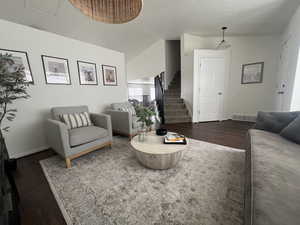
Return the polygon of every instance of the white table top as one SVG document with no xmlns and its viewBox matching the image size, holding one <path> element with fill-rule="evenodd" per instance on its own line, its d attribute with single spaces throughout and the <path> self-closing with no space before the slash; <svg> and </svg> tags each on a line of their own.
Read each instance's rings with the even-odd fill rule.
<svg viewBox="0 0 300 225">
<path fill-rule="evenodd" d="M 144 142 L 140 142 L 139 139 L 138 135 L 134 137 L 131 141 L 131 145 L 137 150 L 145 153 L 154 154 L 169 154 L 177 152 L 182 151 L 186 148 L 188 144 L 187 145 L 175 144 L 165 144 L 163 143 L 164 139 L 164 136 L 158 136 L 153 132 L 151 132 L 146 135 Z M 189 141 L 186 137 L 187 142 Z"/>
</svg>

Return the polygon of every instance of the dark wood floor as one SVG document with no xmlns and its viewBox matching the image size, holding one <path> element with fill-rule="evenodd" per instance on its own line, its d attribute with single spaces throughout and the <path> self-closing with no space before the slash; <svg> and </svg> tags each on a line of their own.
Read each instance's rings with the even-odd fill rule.
<svg viewBox="0 0 300 225">
<path fill-rule="evenodd" d="M 39 163 L 40 160 L 50 157 L 54 154 L 50 149 L 18 160 L 18 168 L 15 174 L 15 179 L 20 196 L 20 206 L 22 225 L 66 225 L 59 208 L 47 182 Z M 253 123 L 230 121 L 226 121 L 222 122 L 217 122 L 193 124 L 180 124 L 168 125 L 165 127 L 172 131 L 186 135 L 187 137 L 236 148 L 244 148 L 245 144 L 245 137 L 247 130 L 253 126 Z"/>
</svg>

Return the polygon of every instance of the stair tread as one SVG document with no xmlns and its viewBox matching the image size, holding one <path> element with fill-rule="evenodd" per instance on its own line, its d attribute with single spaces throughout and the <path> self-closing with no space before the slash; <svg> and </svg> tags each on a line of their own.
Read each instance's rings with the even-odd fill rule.
<svg viewBox="0 0 300 225">
<path fill-rule="evenodd" d="M 184 103 L 182 102 L 171 102 L 173 103 L 170 103 L 167 105 L 164 106 L 173 105 L 184 105 Z"/>
<path fill-rule="evenodd" d="M 168 97 L 164 99 L 167 101 L 183 101 L 183 99 L 181 98 L 175 98 L 177 97 L 173 98 Z"/>
<path fill-rule="evenodd" d="M 166 116 L 165 114 L 165 119 L 190 119 L 189 115 L 182 115 L 170 116 Z"/>
<path fill-rule="evenodd" d="M 165 114 L 172 115 L 176 115 L 181 114 L 185 115 L 189 112 L 184 108 L 181 110 L 175 110 L 177 111 L 171 110 L 173 111 L 169 110 L 165 110 Z"/>
<path fill-rule="evenodd" d="M 164 98 L 173 99 L 182 99 L 180 95 L 176 96 L 178 95 L 165 95 Z"/>
<path fill-rule="evenodd" d="M 183 108 L 181 109 L 179 109 L 175 111 L 174 110 L 170 110 L 166 109 L 165 112 L 166 114 L 173 113 L 187 113 L 188 112 L 187 109 Z"/>
<path fill-rule="evenodd" d="M 165 117 L 165 120 L 187 120 L 192 119 L 188 116 L 184 117 Z"/>
<path fill-rule="evenodd" d="M 175 102 L 173 101 L 183 102 L 183 100 L 179 98 L 165 98 L 164 100 L 167 102 Z"/>
</svg>

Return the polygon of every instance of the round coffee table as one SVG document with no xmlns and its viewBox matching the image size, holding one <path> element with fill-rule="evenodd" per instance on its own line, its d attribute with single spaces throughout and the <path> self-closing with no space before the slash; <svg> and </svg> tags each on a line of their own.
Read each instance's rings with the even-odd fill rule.
<svg viewBox="0 0 300 225">
<path fill-rule="evenodd" d="M 182 158 L 183 152 L 187 147 L 187 145 L 173 144 L 163 144 L 164 138 L 163 136 L 158 136 L 153 132 L 148 134 L 143 142 L 139 142 L 138 136 L 136 136 L 131 140 L 131 144 L 134 150 L 135 150 L 135 154 L 140 163 L 149 168 L 162 170 L 171 168 L 177 165 L 181 158 Z"/>
</svg>

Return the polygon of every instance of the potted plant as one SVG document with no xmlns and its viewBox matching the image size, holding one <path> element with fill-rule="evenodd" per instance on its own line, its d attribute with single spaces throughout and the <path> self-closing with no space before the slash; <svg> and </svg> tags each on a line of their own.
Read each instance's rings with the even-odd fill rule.
<svg viewBox="0 0 300 225">
<path fill-rule="evenodd" d="M 141 130 L 139 134 L 140 140 L 143 141 L 147 132 L 151 130 L 151 126 L 153 123 L 152 117 L 156 114 L 155 113 L 152 108 L 148 107 L 144 107 L 144 106 L 137 105 L 135 108 L 136 114 L 138 118 L 138 122 L 141 122 Z"/>
<path fill-rule="evenodd" d="M 5 120 L 9 121 L 13 121 L 15 119 L 17 110 L 9 108 L 10 104 L 19 99 L 25 99 L 30 98 L 26 90 L 29 84 L 26 80 L 24 69 L 23 65 L 16 64 L 11 54 L 0 54 L 0 141 L 7 151 L 4 138 L 2 130 L 3 131 L 9 132 L 9 127 L 2 127 Z"/>
</svg>

